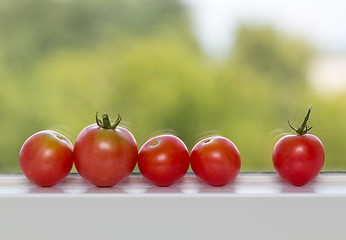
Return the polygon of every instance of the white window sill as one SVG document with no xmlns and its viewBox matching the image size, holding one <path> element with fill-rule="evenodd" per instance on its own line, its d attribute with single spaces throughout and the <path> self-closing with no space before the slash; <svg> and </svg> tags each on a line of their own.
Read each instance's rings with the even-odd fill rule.
<svg viewBox="0 0 346 240">
<path fill-rule="evenodd" d="M 212 187 L 199 182 L 193 174 L 189 174 L 179 183 L 169 187 L 160 188 L 147 183 L 140 175 L 133 174 L 124 182 L 112 188 L 97 188 L 87 183 L 76 174 L 72 174 L 62 183 L 54 187 L 42 188 L 32 184 L 22 175 L 0 175 L 0 239 L 130 239 L 249 239 L 346 239 L 346 173 L 323 173 L 311 183 L 302 187 L 295 187 L 282 182 L 275 173 L 241 173 L 233 183 L 223 187 Z"/>
</svg>

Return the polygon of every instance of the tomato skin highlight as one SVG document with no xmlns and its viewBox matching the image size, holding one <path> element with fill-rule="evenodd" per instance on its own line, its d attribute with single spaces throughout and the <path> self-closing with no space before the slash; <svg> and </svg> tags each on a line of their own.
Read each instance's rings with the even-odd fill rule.
<svg viewBox="0 0 346 240">
<path fill-rule="evenodd" d="M 309 134 L 303 135 L 289 135 L 282 138 L 275 145 L 273 153 L 273 164 L 275 169 L 280 177 L 287 182 L 296 186 L 302 186 L 308 183 L 312 180 L 319 174 L 323 167 L 325 158 L 324 148 L 320 139 L 313 135 Z"/>
<path fill-rule="evenodd" d="M 132 172 L 136 165 L 138 156 L 138 150 L 136 141 L 133 135 L 126 129 L 118 126 L 114 129 L 107 129 L 100 127 L 96 124 L 92 124 L 83 129 L 78 136 L 76 140 L 73 155 L 75 166 L 80 176 L 92 184 L 99 187 L 110 187 L 115 185 L 126 179 Z"/>
<path fill-rule="evenodd" d="M 192 169 L 196 176 L 204 182 L 210 185 L 215 186 L 222 186 L 227 184 L 233 181 L 237 176 L 240 170 L 241 165 L 241 161 L 240 154 L 237 148 L 232 141 L 226 138 L 217 136 L 204 139 L 198 142 L 193 148 L 191 152 L 190 158 L 190 162 Z"/>
<path fill-rule="evenodd" d="M 163 187 L 172 185 L 180 180 L 185 175 L 188 170 L 189 166 L 189 153 L 187 148 L 182 140 L 175 136 L 171 135 L 162 135 L 153 138 L 147 141 L 141 148 L 139 152 L 138 165 L 140 171 L 144 178 L 151 183 L 155 185 Z"/>
<path fill-rule="evenodd" d="M 73 146 L 70 140 L 61 134 L 57 132 L 49 130 L 44 130 L 34 134 L 27 139 L 20 150 L 19 161 L 20 167 L 25 176 L 32 182 L 37 185 L 44 187 L 49 187 L 57 184 L 63 180 L 70 172 L 73 165 L 73 159 L 72 155 L 73 151 Z"/>
</svg>

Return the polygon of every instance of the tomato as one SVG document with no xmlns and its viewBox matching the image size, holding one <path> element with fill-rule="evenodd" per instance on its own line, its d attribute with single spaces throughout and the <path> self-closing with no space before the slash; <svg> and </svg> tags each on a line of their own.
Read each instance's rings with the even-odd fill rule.
<svg viewBox="0 0 346 240">
<path fill-rule="evenodd" d="M 232 141 L 226 138 L 218 136 L 214 136 L 202 140 L 197 143 L 193 148 L 191 152 L 190 161 L 191 166 L 193 171 L 197 177 L 207 184 L 214 186 L 222 186 L 227 184 L 234 180 L 238 174 L 240 170 L 241 165 L 241 161 L 240 154 L 237 148 Z"/>
<path fill-rule="evenodd" d="M 148 180 L 149 182 L 158 186 L 169 186 L 175 183 L 181 179 L 186 173 L 189 167 L 189 153 L 187 148 L 182 140 L 175 136 L 171 135 L 162 135 L 153 138 L 147 141 L 141 148 L 139 152 L 138 165 L 140 171 L 144 178 Z"/>
<path fill-rule="evenodd" d="M 132 172 L 136 165 L 138 156 L 138 150 L 136 140 L 130 131 L 117 125 L 121 122 L 121 117 L 119 114 L 116 121 L 111 125 L 108 114 L 102 114 L 103 122 L 98 118 L 96 113 L 96 123 L 88 126 L 81 131 L 76 140 L 73 155 L 75 165 L 80 176 L 92 184 L 99 187 L 110 187 L 119 183 L 128 177 Z"/>
<path fill-rule="evenodd" d="M 47 130 L 36 133 L 27 139 L 20 150 L 19 161 L 20 167 L 25 176 L 32 182 L 40 186 L 47 187 L 55 185 L 62 181 L 69 173 L 73 165 L 73 160 L 72 156 L 73 150 L 73 146 L 69 139 L 57 132 L 49 130 Z"/>
<path fill-rule="evenodd" d="M 319 174 L 323 167 L 325 156 L 323 144 L 318 137 L 310 134 L 305 134 L 312 128 L 307 126 L 307 122 L 311 111 L 311 105 L 301 127 L 297 129 L 293 128 L 290 124 L 290 127 L 296 131 L 297 135 L 291 135 L 285 136 L 278 141 L 275 146 L 273 152 L 273 164 L 276 171 L 281 178 L 292 185 L 299 186 L 307 184 Z"/>
</svg>

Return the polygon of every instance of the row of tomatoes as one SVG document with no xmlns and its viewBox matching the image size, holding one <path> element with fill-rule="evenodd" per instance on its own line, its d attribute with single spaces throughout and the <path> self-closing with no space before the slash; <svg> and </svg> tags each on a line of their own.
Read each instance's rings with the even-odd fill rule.
<svg viewBox="0 0 346 240">
<path fill-rule="evenodd" d="M 138 150 L 136 141 L 132 134 L 125 128 L 118 126 L 121 120 L 120 114 L 115 122 L 111 123 L 107 114 L 103 114 L 101 121 L 96 114 L 96 124 L 89 125 L 81 131 L 76 140 L 74 147 L 69 139 L 57 132 L 48 130 L 39 132 L 33 135 L 26 140 L 21 149 L 19 159 L 20 166 L 25 176 L 34 183 L 40 186 L 52 186 L 62 181 L 69 173 L 74 163 L 79 175 L 92 184 L 99 187 L 111 187 L 121 182 L 131 174 L 137 163 L 141 173 L 149 182 L 158 186 L 169 186 L 179 181 L 186 173 L 190 165 L 196 176 L 204 182 L 213 186 L 223 186 L 234 180 L 238 174 L 241 166 L 241 159 L 238 149 L 229 139 L 218 136 L 209 137 L 198 142 L 193 148 L 190 154 L 183 141 L 174 135 L 160 135 L 149 140 Z M 318 175 L 324 165 L 324 149 L 320 140 L 315 136 L 306 133 L 310 128 L 306 125 L 311 110 L 311 106 L 301 127 L 294 129 L 298 135 L 289 135 L 280 139 L 274 147 L 273 156 L 273 164 L 280 177 L 291 184 L 298 186 L 306 184 Z"/>
</svg>

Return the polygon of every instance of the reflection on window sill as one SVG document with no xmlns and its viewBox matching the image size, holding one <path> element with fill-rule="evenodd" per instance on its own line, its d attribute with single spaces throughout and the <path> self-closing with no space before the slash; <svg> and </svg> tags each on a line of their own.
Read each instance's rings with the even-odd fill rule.
<svg viewBox="0 0 346 240">
<path fill-rule="evenodd" d="M 323 172 L 309 184 L 301 187 L 296 187 L 284 182 L 274 172 L 243 172 L 239 174 L 235 181 L 225 186 L 219 187 L 212 187 L 200 181 L 193 173 L 189 173 L 179 182 L 169 187 L 158 187 L 148 183 L 139 173 L 134 173 L 127 179 L 123 182 L 111 188 L 98 188 L 88 183 L 77 174 L 71 174 L 61 183 L 52 187 L 40 187 L 31 183 L 21 174 L 0 174 L 0 197 L 21 195 L 32 196 L 39 194 L 44 194 L 41 196 L 47 196 L 47 194 L 57 194 L 67 196 L 83 195 L 87 196 L 91 194 L 97 196 L 107 194 L 115 197 L 118 195 L 131 197 L 142 196 L 185 196 L 221 196 L 225 197 L 240 196 L 277 196 L 294 195 L 298 197 L 308 195 L 312 196 L 331 195 L 346 195 L 346 173 L 341 171 L 339 172 Z"/>
</svg>

